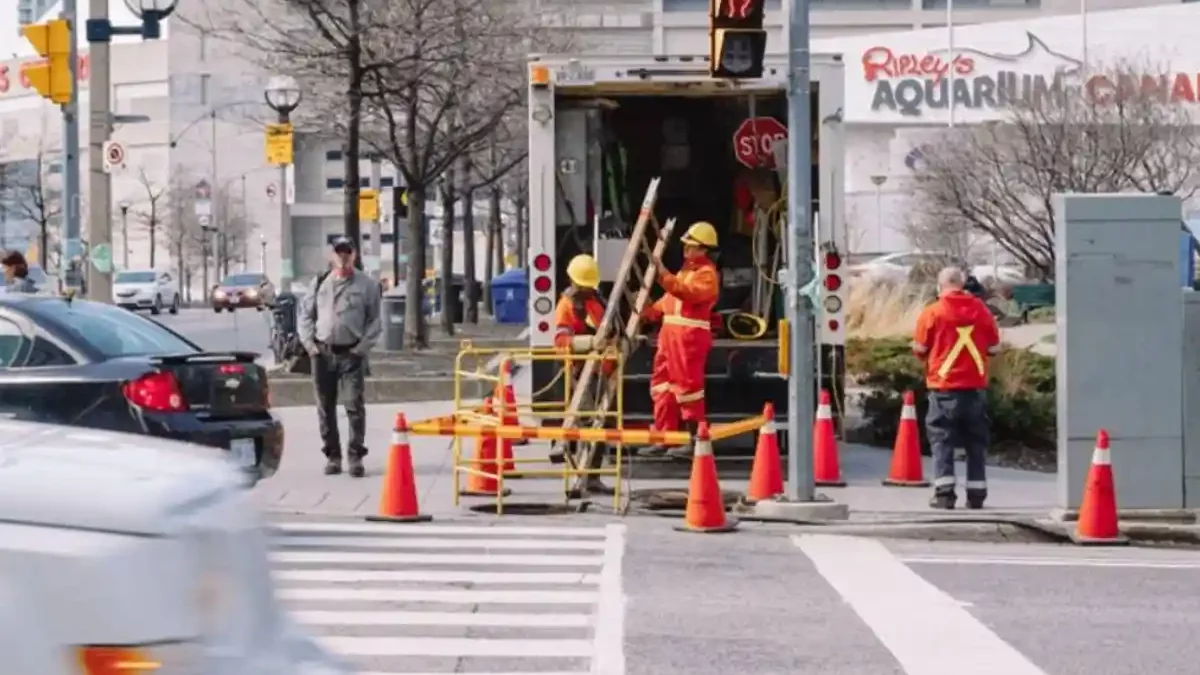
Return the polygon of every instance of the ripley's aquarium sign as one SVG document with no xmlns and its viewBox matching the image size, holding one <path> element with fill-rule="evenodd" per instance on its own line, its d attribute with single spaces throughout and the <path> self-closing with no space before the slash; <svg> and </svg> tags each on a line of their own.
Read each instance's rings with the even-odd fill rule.
<svg viewBox="0 0 1200 675">
<path fill-rule="evenodd" d="M 1023 51 L 1012 53 L 988 52 L 976 49 L 955 49 L 952 57 L 947 50 L 920 53 L 902 53 L 885 46 L 875 46 L 864 51 L 861 58 L 864 81 L 872 87 L 870 108 L 874 111 L 888 111 L 919 120 L 927 111 L 947 110 L 952 95 L 955 109 L 1002 109 L 1016 104 L 1035 105 L 1040 101 L 1060 99 L 1067 91 L 1080 89 L 1081 60 L 1054 51 L 1032 33 L 1026 33 L 1028 44 Z M 1095 102 L 1103 104 L 1131 96 L 1151 97 L 1165 103 L 1196 103 L 1200 97 L 1200 73 L 1173 72 L 1151 74 L 1121 73 L 1117 75 L 1100 73 L 1090 75 L 1084 84 L 1087 95 Z"/>
</svg>

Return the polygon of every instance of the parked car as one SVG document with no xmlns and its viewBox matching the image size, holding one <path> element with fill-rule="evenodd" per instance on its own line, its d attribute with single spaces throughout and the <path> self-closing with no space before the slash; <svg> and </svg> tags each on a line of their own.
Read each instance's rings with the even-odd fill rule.
<svg viewBox="0 0 1200 675">
<path fill-rule="evenodd" d="M 274 303 L 276 295 L 275 287 L 264 273 L 243 272 L 230 275 L 214 288 L 212 295 L 212 309 L 218 313 L 225 309 L 232 313 L 236 308 L 254 308 L 261 312 Z"/>
<path fill-rule="evenodd" d="M 128 270 L 119 272 L 114 277 L 112 291 L 113 303 L 123 308 L 131 310 L 149 309 L 151 314 L 159 315 L 164 307 L 168 308 L 171 314 L 177 314 L 180 306 L 180 296 L 179 285 L 171 273 L 163 271 L 149 270 Z"/>
<path fill-rule="evenodd" d="M 245 352 L 207 352 L 177 333 L 145 317 L 106 304 L 61 297 L 9 294 L 0 297 L 0 415 L 11 418 L 149 435 L 221 448 L 229 454 L 252 482 L 276 473 L 283 450 L 283 426 L 271 411 L 266 371 L 255 363 L 256 354 Z"/>
<path fill-rule="evenodd" d="M 0 440 L 0 608 L 0 647 L 6 655 L 5 673 L 36 675 L 111 675 L 135 673 L 206 675 L 253 673 L 257 675 L 350 675 L 356 669 L 327 651 L 298 627 L 280 602 L 268 560 L 269 535 L 249 493 L 240 489 L 238 474 L 203 448 L 156 439 L 30 423 L 3 422 L 4 435 Z"/>
</svg>

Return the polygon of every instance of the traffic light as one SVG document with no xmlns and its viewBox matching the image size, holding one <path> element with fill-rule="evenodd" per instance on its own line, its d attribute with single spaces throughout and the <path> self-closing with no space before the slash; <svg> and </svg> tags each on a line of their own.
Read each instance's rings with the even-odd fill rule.
<svg viewBox="0 0 1200 675">
<path fill-rule="evenodd" d="M 21 31 L 23 35 L 35 49 L 47 61 L 27 67 L 26 73 L 31 86 L 43 97 L 61 105 L 70 103 L 74 81 L 70 59 L 70 42 L 72 38 L 69 22 L 64 19 L 55 19 L 44 23 L 27 25 Z"/>
<path fill-rule="evenodd" d="M 767 37 L 763 26 L 764 18 L 764 0 L 710 0 L 710 76 L 714 78 L 735 79 L 746 79 L 762 77 Z"/>
</svg>

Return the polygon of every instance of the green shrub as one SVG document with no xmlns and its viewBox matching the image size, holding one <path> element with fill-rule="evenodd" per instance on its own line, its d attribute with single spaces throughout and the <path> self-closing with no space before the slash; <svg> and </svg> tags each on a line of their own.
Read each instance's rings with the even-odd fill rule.
<svg viewBox="0 0 1200 675">
<path fill-rule="evenodd" d="M 1042 323 L 1054 323 L 1056 319 L 1055 307 L 1039 307 L 1029 310 L 1027 319 L 1029 323 L 1041 324 Z"/>
<path fill-rule="evenodd" d="M 1002 347 L 1001 352 L 991 359 L 988 400 L 993 446 L 1017 445 L 1036 450 L 1052 450 L 1055 446 L 1055 362 L 1053 358 L 1022 349 Z M 912 390 L 916 396 L 918 419 L 924 420 L 927 408 L 923 363 L 911 354 L 910 341 L 897 338 L 883 339 L 852 339 L 847 341 L 846 356 L 847 377 L 871 391 L 862 400 L 865 441 L 888 446 L 894 441 L 905 391 Z M 919 425 L 923 451 L 929 453 L 923 422 Z"/>
</svg>

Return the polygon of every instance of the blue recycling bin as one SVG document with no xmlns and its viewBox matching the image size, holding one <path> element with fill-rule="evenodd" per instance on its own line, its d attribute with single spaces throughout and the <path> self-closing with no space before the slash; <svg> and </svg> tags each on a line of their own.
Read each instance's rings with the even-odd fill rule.
<svg viewBox="0 0 1200 675">
<path fill-rule="evenodd" d="M 525 269 L 513 269 L 491 279 L 492 303 L 493 315 L 498 323 L 505 324 L 516 324 L 520 325 L 528 323 L 528 277 Z"/>
</svg>

